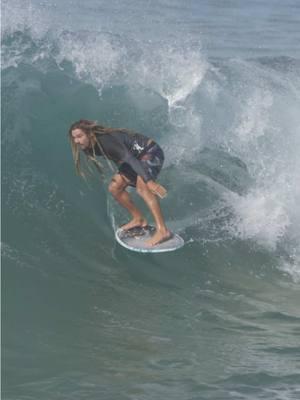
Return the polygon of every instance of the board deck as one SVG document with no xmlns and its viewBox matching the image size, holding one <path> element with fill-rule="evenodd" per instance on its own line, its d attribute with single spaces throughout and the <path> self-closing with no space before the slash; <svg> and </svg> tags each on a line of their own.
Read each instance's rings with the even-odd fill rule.
<svg viewBox="0 0 300 400">
<path fill-rule="evenodd" d="M 130 250 L 138 252 L 149 253 L 166 252 L 173 251 L 180 248 L 184 245 L 184 240 L 177 234 L 173 234 L 171 238 L 161 243 L 154 246 L 149 247 L 146 243 L 147 240 L 151 238 L 151 237 L 155 231 L 155 227 L 148 225 L 147 227 L 141 228 L 133 228 L 125 232 L 121 227 L 115 233 L 115 237 L 118 243 L 124 247 Z"/>
</svg>

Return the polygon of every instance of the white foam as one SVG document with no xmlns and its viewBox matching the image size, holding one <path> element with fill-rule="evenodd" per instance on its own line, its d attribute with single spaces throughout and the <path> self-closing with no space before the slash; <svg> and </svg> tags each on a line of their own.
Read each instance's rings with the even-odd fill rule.
<svg viewBox="0 0 300 400">
<path fill-rule="evenodd" d="M 153 89 L 168 101 L 170 109 L 182 106 L 186 100 L 201 83 L 205 75 L 208 65 L 199 48 L 195 50 L 188 47 L 184 48 L 175 44 L 163 44 L 160 48 L 152 47 L 145 48 L 143 55 L 134 68 L 133 73 L 137 82 L 143 86 Z"/>
<path fill-rule="evenodd" d="M 272 95 L 270 91 L 266 89 L 262 90 L 260 89 L 254 88 L 253 93 L 246 98 L 245 105 L 242 111 L 242 114 L 238 116 L 237 124 L 235 128 L 235 133 L 243 144 L 251 142 L 255 140 L 264 135 L 266 131 L 269 127 L 269 111 L 271 108 L 273 103 L 273 99 Z"/>
<path fill-rule="evenodd" d="M 291 261 L 282 261 L 280 266 L 279 269 L 291 276 L 293 280 L 296 284 L 300 283 L 300 254 L 293 256 Z"/>
<path fill-rule="evenodd" d="M 290 225 L 290 219 L 286 203 L 279 194 L 272 191 L 266 191 L 257 188 L 250 191 L 247 195 L 241 196 L 232 193 L 227 197 L 235 213 L 235 218 L 230 227 L 232 235 L 243 239 L 251 239 L 271 249 L 275 249 L 278 242 L 285 234 Z"/>
<path fill-rule="evenodd" d="M 64 33 L 59 38 L 59 54 L 57 58 L 58 63 L 62 63 L 63 59 L 71 62 L 75 68 L 76 73 L 78 78 L 86 82 L 91 83 L 96 86 L 99 91 L 105 86 L 108 86 L 113 80 L 116 84 L 118 74 L 118 80 L 122 75 L 123 61 L 126 60 L 126 48 L 119 43 L 116 47 L 108 35 L 99 34 L 88 32 L 82 32 L 78 33 Z"/>
<path fill-rule="evenodd" d="M 26 31 L 30 32 L 31 36 L 37 37 L 41 37 L 45 35 L 49 28 L 50 22 L 49 17 L 42 9 L 37 7 L 33 4 L 31 0 L 3 0 L 1 5 L 2 19 L 2 33 L 6 34 L 10 34 L 16 31 Z"/>
<path fill-rule="evenodd" d="M 299 105 L 299 83 L 292 73 L 289 79 L 285 76 L 281 79 L 282 72 L 259 66 L 250 62 L 235 62 L 230 66 L 237 71 L 236 80 L 231 89 L 231 93 L 227 93 L 229 104 L 234 112 L 231 127 L 229 124 L 223 135 L 218 135 L 216 139 L 232 154 L 238 157 L 246 164 L 253 181 L 252 185 L 246 194 L 240 195 L 235 194 L 227 195 L 227 201 L 234 213 L 234 217 L 230 224 L 230 231 L 234 237 L 254 240 L 270 249 L 276 249 L 280 243 L 296 236 L 295 232 L 300 232 L 300 184 L 300 163 L 299 159 L 300 145 L 300 120 L 298 111 Z M 291 91 L 291 78 L 295 83 Z M 228 96 L 235 93 L 235 98 Z"/>
</svg>

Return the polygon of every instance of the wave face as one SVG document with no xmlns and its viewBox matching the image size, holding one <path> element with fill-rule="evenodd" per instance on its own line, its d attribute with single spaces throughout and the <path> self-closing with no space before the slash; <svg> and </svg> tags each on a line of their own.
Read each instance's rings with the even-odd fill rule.
<svg viewBox="0 0 300 400">
<path fill-rule="evenodd" d="M 7 399 L 74 398 L 175 399 L 233 399 L 294 399 L 299 391 L 299 351 L 300 213 L 300 139 L 300 64 L 294 35 L 291 40 L 287 26 L 296 22 L 299 7 L 291 0 L 284 6 L 277 4 L 282 19 L 266 5 L 239 6 L 191 1 L 187 6 L 180 2 L 89 2 L 84 5 L 65 1 L 59 4 L 30 1 L 26 3 L 4 1 L 2 37 L 2 219 L 3 361 L 3 392 Z M 112 200 L 106 190 L 110 174 L 109 168 L 103 182 L 96 175 L 88 185 L 76 177 L 67 136 L 69 125 L 80 118 L 95 119 L 106 125 L 133 129 L 155 138 L 165 150 L 166 162 L 159 181 L 168 188 L 169 194 L 162 206 L 168 225 L 183 236 L 187 244 L 178 252 L 156 255 L 139 255 L 118 247 L 114 240 L 114 228 L 129 218 Z M 248 12 L 262 29 L 262 46 L 258 46 L 247 19 Z M 265 32 L 275 30 L 272 19 L 287 33 L 276 41 Z M 139 198 L 132 192 L 134 199 L 147 212 Z"/>
</svg>

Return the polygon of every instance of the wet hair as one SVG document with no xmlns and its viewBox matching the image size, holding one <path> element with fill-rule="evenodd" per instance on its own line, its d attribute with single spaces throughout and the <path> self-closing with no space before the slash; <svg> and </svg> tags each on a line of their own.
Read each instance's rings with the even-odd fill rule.
<svg viewBox="0 0 300 400">
<path fill-rule="evenodd" d="M 99 173 L 103 176 L 103 167 L 101 163 L 96 159 L 96 155 L 95 146 L 98 145 L 106 159 L 109 161 L 105 155 L 102 145 L 98 139 L 99 135 L 110 134 L 114 132 L 120 132 L 129 131 L 120 128 L 116 129 L 99 125 L 97 121 L 94 121 L 82 119 L 70 125 L 69 132 L 69 137 L 74 161 L 77 174 L 86 179 L 87 175 L 81 168 L 80 150 L 79 146 L 75 142 L 71 132 L 76 129 L 80 129 L 89 137 L 90 141 L 90 148 L 88 151 L 84 151 L 87 161 L 86 165 L 89 172 L 92 173 L 92 169 L 90 166 L 91 162 L 95 166 Z"/>
</svg>

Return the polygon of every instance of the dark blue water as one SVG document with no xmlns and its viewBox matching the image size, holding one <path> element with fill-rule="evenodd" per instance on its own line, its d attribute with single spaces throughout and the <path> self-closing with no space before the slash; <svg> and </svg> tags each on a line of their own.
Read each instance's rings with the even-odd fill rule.
<svg viewBox="0 0 300 400">
<path fill-rule="evenodd" d="M 83 3 L 69 0 L 58 3 L 46 1 L 2 2 L 2 396 L 6 399 L 273 399 L 299 399 L 300 321 L 299 305 L 300 259 L 299 118 L 300 92 L 299 26 L 300 9 L 297 1 L 271 1 L 246 3 L 241 1 L 87 1 Z M 166 162 L 159 181 L 168 188 L 168 197 L 161 203 L 168 225 L 184 237 L 187 245 L 177 252 L 153 255 L 139 255 L 119 247 L 114 241 L 114 228 L 129 218 L 111 199 L 106 189 L 111 173 L 108 168 L 104 182 L 97 175 L 87 185 L 75 175 L 67 133 L 70 124 L 81 118 L 95 119 L 106 125 L 134 129 L 155 138 L 165 150 Z M 147 212 L 139 198 L 132 192 L 133 199 Z"/>
</svg>

